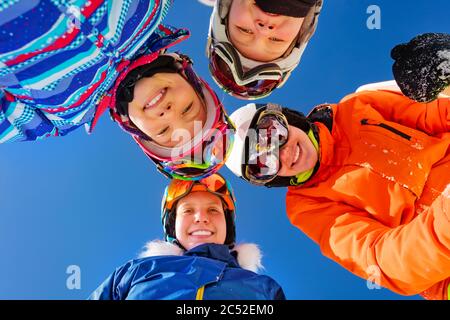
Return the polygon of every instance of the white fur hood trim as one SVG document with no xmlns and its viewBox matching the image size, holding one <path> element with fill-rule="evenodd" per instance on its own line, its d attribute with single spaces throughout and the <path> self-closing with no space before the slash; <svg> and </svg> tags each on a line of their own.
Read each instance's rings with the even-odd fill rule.
<svg viewBox="0 0 450 320">
<path fill-rule="evenodd" d="M 252 271 L 256 273 L 264 269 L 261 262 L 262 254 L 259 248 L 256 244 L 250 243 L 243 243 L 235 246 L 232 250 L 237 252 L 237 260 L 239 265 L 244 269 Z M 157 256 L 174 255 L 179 256 L 183 255 L 183 250 L 176 245 L 165 241 L 159 240 L 153 240 L 146 243 L 143 251 L 139 256 L 139 258 L 144 258 L 148 257 Z"/>
</svg>

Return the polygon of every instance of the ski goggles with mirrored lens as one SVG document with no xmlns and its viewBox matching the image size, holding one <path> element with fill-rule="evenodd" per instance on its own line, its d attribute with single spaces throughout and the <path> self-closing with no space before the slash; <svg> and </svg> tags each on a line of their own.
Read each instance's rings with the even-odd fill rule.
<svg viewBox="0 0 450 320">
<path fill-rule="evenodd" d="M 211 133 L 208 138 L 204 140 L 200 147 L 191 150 L 190 154 L 180 159 L 173 161 L 161 161 L 157 163 L 159 170 L 168 177 L 183 180 L 198 180 L 209 176 L 218 171 L 223 166 L 231 151 L 234 140 L 234 129 L 229 121 L 219 123 L 215 128 L 211 129 Z"/>
<path fill-rule="evenodd" d="M 220 197 L 224 202 L 228 210 L 235 211 L 235 199 L 232 188 L 226 179 L 219 174 L 214 174 L 210 176 L 196 181 L 179 180 L 177 179 L 172 180 L 166 189 L 162 205 L 162 212 L 166 213 L 172 211 L 177 200 L 185 196 L 191 192 L 198 191 L 207 191 Z"/>
<path fill-rule="evenodd" d="M 248 156 L 244 164 L 244 172 L 249 181 L 256 184 L 265 184 L 275 178 L 280 168 L 279 154 L 280 148 L 284 146 L 288 139 L 288 121 L 281 111 L 281 107 L 274 105 L 268 104 L 267 109 L 260 113 L 255 125 L 250 127 L 255 129 L 257 135 L 247 135 L 245 145 L 246 153 Z"/>
<path fill-rule="evenodd" d="M 226 42 L 218 42 L 210 41 L 209 52 L 208 57 L 210 61 L 209 66 L 211 74 L 219 86 L 225 91 L 238 98 L 245 99 L 256 99 L 264 97 L 270 94 L 272 90 L 284 82 L 286 78 L 284 73 L 276 63 L 271 63 L 261 64 L 244 71 L 239 54 L 232 45 Z"/>
</svg>

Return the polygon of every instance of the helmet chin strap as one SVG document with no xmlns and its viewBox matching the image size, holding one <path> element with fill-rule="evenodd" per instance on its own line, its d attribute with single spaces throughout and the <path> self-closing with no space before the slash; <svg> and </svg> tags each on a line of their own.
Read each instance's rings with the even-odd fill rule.
<svg viewBox="0 0 450 320">
<path fill-rule="evenodd" d="M 171 241 L 170 242 L 176 245 L 180 248 L 185 251 L 187 251 L 187 249 L 176 239 L 174 239 Z"/>
</svg>

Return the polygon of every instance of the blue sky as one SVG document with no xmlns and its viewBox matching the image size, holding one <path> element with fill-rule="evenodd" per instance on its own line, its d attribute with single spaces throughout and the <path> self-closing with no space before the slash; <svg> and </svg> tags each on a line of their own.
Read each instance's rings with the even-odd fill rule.
<svg viewBox="0 0 450 320">
<path fill-rule="evenodd" d="M 49 139 L 35 143 L 20 143 L 0 145 L 0 299 L 84 299 L 117 267 L 138 254 L 147 240 L 161 238 L 160 200 L 167 181 L 155 169 L 129 137 L 105 116 L 90 137 L 82 129 L 65 137 Z M 317 31 L 304 54 L 301 64 L 285 86 L 261 102 L 274 102 L 306 112 L 319 103 L 337 101 L 363 84 L 392 79 L 390 49 L 396 44 L 405 42 L 417 34 L 427 32 L 450 32 L 448 14 L 450 7 L 448 0 L 423 1 L 406 1 L 326 0 Z M 265 271 L 280 283 L 289 299 L 416 299 L 420 297 L 404 297 L 383 289 L 368 290 L 366 281 L 355 276 L 321 254 L 319 248 L 288 221 L 285 211 L 285 190 L 260 188 L 249 185 L 235 177 L 225 168 L 220 172 L 230 179 L 237 197 L 237 241 L 258 243 L 264 254 Z M 194 0 L 176 0 L 165 22 L 172 25 L 191 29 L 192 37 L 175 48 L 193 57 L 197 71 L 210 82 L 204 51 L 211 9 Z M 366 12 L 369 5 L 378 5 L 381 11 L 381 29 L 369 30 L 365 24 L 369 16 Z M 67 269 L 72 264 L 81 269 L 81 288 L 71 290 L 66 287 Z M 227 109 L 231 112 L 246 103 L 218 92 Z"/>
</svg>

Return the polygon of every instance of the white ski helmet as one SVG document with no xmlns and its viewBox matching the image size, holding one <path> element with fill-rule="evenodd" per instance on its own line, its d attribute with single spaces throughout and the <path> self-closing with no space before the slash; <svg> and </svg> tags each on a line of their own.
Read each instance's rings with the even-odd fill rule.
<svg viewBox="0 0 450 320">
<path fill-rule="evenodd" d="M 296 180 L 291 180 L 297 176 L 286 177 L 276 175 L 268 180 L 261 179 L 259 182 L 249 177 L 246 169 L 248 164 L 249 158 L 254 156 L 254 152 L 251 141 L 254 139 L 259 139 L 259 134 L 256 129 L 255 132 L 250 132 L 256 124 L 258 117 L 269 108 L 273 110 L 280 110 L 290 126 L 291 125 L 309 134 L 312 129 L 312 134 L 317 135 L 317 129 L 315 128 L 314 121 L 322 122 L 331 130 L 332 115 L 331 108 L 328 104 L 320 105 L 313 109 L 307 117 L 302 113 L 296 110 L 283 107 L 272 103 L 264 104 L 260 104 L 250 103 L 238 109 L 229 116 L 230 120 L 235 126 L 234 144 L 229 156 L 225 164 L 235 175 L 253 184 L 269 187 L 282 187 L 296 185 Z"/>
<path fill-rule="evenodd" d="M 271 62 L 263 62 L 250 59 L 245 57 L 232 45 L 227 32 L 227 19 L 230 9 L 233 0 L 216 0 L 213 12 L 211 16 L 206 50 L 206 54 L 209 60 L 209 68 L 212 76 L 216 83 L 226 92 L 238 98 L 245 99 L 258 99 L 269 95 L 273 90 L 282 86 L 287 80 L 292 72 L 297 66 L 305 49 L 317 26 L 318 17 L 322 7 L 322 0 L 318 0 L 307 15 L 297 37 L 293 44 L 283 56 Z"/>
<path fill-rule="evenodd" d="M 249 180 L 243 175 L 243 171 L 245 160 L 245 142 L 248 132 L 251 123 L 255 115 L 258 110 L 258 106 L 254 103 L 250 103 L 238 109 L 232 113 L 229 117 L 231 121 L 235 126 L 235 130 L 234 143 L 232 149 L 226 162 L 226 166 L 237 176 L 246 180 Z"/>
</svg>

